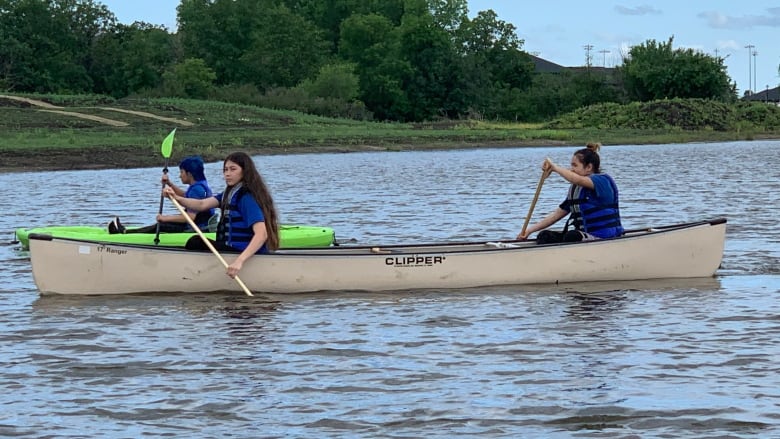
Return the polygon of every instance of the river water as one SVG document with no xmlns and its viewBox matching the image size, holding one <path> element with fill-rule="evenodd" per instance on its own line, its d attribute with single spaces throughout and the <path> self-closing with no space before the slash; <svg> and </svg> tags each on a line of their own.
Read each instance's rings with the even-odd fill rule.
<svg viewBox="0 0 780 439">
<path fill-rule="evenodd" d="M 509 287 L 451 291 L 414 291 L 389 294 L 342 293 L 252 298 L 230 294 L 69 297 L 39 295 L 31 277 L 28 255 L 11 243 L 15 227 L 63 224 L 105 225 L 116 214 L 127 224 L 149 224 L 159 207 L 159 168 L 145 169 L 0 174 L 0 359 L 0 437 L 166 437 L 217 438 L 346 437 L 427 438 L 780 437 L 780 230 L 776 216 L 780 200 L 780 141 L 647 146 L 606 146 L 602 151 L 603 168 L 619 181 L 624 226 L 632 228 L 720 217 L 729 218 L 723 264 L 715 278 L 538 287 Z M 511 238 L 520 230 L 536 188 L 545 156 L 565 165 L 576 148 L 544 147 L 422 152 L 392 152 L 255 157 L 273 193 L 283 222 L 332 226 L 340 239 L 363 244 Z M 555 175 L 545 183 L 534 213 L 534 221 L 556 208 L 567 186 Z M 222 190 L 221 163 L 207 164 L 207 174 L 215 190 Z"/>
</svg>

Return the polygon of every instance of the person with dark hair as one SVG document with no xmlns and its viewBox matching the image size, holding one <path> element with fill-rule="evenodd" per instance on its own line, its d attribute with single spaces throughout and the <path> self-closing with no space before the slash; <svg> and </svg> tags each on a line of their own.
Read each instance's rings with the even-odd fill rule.
<svg viewBox="0 0 780 439">
<path fill-rule="evenodd" d="M 517 240 L 526 240 L 530 234 L 538 231 L 537 243 L 542 244 L 556 242 L 574 242 L 619 237 L 625 232 L 620 221 L 618 189 L 613 177 L 601 172 L 599 155 L 600 143 L 588 143 L 586 147 L 575 152 L 572 157 L 569 169 L 559 166 L 547 159 L 542 164 L 542 172 L 548 174 L 553 172 L 558 174 L 571 184 L 566 198 L 557 209 L 535 224 L 528 227 L 525 232 L 518 234 Z M 567 215 L 570 215 L 562 232 L 545 230 Z"/>
<path fill-rule="evenodd" d="M 217 251 L 238 252 L 238 257 L 233 260 L 226 269 L 227 274 L 234 278 L 240 271 L 245 261 L 255 254 L 268 253 L 279 249 L 279 239 L 278 216 L 271 194 L 250 156 L 242 152 L 234 152 L 227 156 L 223 165 L 223 173 L 226 184 L 225 191 L 204 199 L 196 199 L 184 197 L 178 194 L 170 187 L 164 188 L 164 194 L 173 198 L 184 207 L 199 211 L 219 207 L 221 211 L 220 221 L 216 233 L 216 240 L 211 242 Z M 204 250 L 208 249 L 200 236 L 193 236 L 187 242 L 185 247 L 190 250 Z"/>
<path fill-rule="evenodd" d="M 204 161 L 198 156 L 191 156 L 183 159 L 179 165 L 181 183 L 189 185 L 186 191 L 173 183 L 169 178 L 167 173 L 163 173 L 161 180 L 165 187 L 170 187 L 176 194 L 190 198 L 203 199 L 213 195 L 204 173 Z M 110 234 L 123 233 L 156 233 L 159 224 L 159 232 L 170 233 L 193 232 L 185 217 L 180 214 L 170 215 L 158 214 L 156 218 L 157 224 L 135 228 L 126 228 L 117 216 L 109 223 L 108 228 Z M 200 212 L 188 208 L 187 213 L 200 228 L 207 229 L 209 220 L 215 213 L 215 209 L 207 209 Z"/>
</svg>

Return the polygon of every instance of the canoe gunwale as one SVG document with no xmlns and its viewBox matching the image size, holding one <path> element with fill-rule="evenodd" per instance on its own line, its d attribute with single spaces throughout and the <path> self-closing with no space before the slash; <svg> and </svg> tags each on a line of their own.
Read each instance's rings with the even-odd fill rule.
<svg viewBox="0 0 780 439">
<path fill-rule="evenodd" d="M 711 220 L 707 220 L 654 227 L 641 228 L 628 230 L 620 237 L 580 242 L 571 242 L 540 244 L 536 244 L 535 240 L 522 241 L 518 240 L 467 241 L 453 242 L 432 242 L 409 244 L 365 245 L 346 245 L 327 247 L 308 247 L 280 249 L 273 253 L 274 256 L 304 256 L 309 257 L 342 256 L 355 256 L 366 255 L 375 256 L 383 254 L 390 256 L 413 253 L 415 254 L 468 253 L 527 251 L 534 249 L 547 249 L 551 247 L 558 247 L 592 245 L 602 245 L 618 241 L 628 240 L 680 230 L 708 225 L 713 226 L 726 223 L 726 218 L 717 218 Z M 29 235 L 29 240 L 58 240 L 96 244 L 120 248 L 128 248 L 178 253 L 209 253 L 208 250 L 197 251 L 174 247 L 139 244 L 117 243 L 99 240 L 91 240 L 62 237 L 55 237 L 51 235 L 34 233 Z M 231 252 L 227 250 L 223 253 L 238 255 L 240 251 Z M 498 244 L 504 246 L 495 246 L 491 244 Z"/>
</svg>

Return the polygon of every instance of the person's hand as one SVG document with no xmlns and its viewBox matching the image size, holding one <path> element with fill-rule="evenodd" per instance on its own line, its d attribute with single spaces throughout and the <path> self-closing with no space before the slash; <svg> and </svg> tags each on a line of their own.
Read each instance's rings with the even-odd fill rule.
<svg viewBox="0 0 780 439">
<path fill-rule="evenodd" d="M 543 177 L 545 179 L 553 172 L 556 166 L 556 165 L 550 158 L 546 158 L 542 165 Z"/>
<path fill-rule="evenodd" d="M 167 197 L 172 197 L 176 195 L 176 194 L 172 187 L 168 186 L 165 186 L 162 190 L 163 195 Z"/>
<path fill-rule="evenodd" d="M 159 222 L 164 222 L 164 215 L 162 214 L 157 214 L 156 217 L 156 221 Z"/>
<path fill-rule="evenodd" d="M 163 173 L 161 180 L 162 184 L 168 186 L 171 184 L 167 173 Z"/>
<path fill-rule="evenodd" d="M 236 259 L 226 268 L 226 272 L 228 276 L 234 279 L 237 276 L 243 265 L 243 262 L 238 259 Z"/>
<path fill-rule="evenodd" d="M 528 239 L 528 235 L 531 234 L 527 231 L 524 233 L 522 232 L 517 235 L 516 239 L 524 241 Z"/>
</svg>

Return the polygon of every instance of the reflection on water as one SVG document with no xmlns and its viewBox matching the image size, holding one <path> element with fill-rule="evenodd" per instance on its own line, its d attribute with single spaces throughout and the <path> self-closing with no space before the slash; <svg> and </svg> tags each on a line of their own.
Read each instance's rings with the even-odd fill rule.
<svg viewBox="0 0 780 439">
<path fill-rule="evenodd" d="M 618 179 L 626 228 L 725 216 L 729 220 L 723 265 L 714 278 L 478 288 L 459 291 L 433 290 L 367 294 L 341 293 L 245 297 L 237 294 L 96 296 L 80 297 L 39 296 L 32 281 L 27 256 L 10 245 L 14 227 L 60 224 L 104 225 L 115 214 L 128 224 L 147 224 L 159 208 L 159 169 L 0 174 L 1 187 L 25 189 L 0 193 L 0 258 L 4 262 L 0 275 L 0 355 L 5 363 L 0 375 L 0 435 L 24 437 L 102 437 L 486 437 L 779 437 L 777 417 L 780 295 L 780 235 L 774 217 L 780 170 L 773 166 L 754 173 L 755 163 L 773 163 L 780 142 L 604 147 L 603 167 Z M 273 191 L 284 222 L 333 226 L 339 239 L 372 242 L 492 240 L 516 236 L 538 182 L 540 162 L 546 157 L 565 164 L 575 148 L 532 148 L 471 151 L 337 154 L 256 158 Z M 567 188 L 558 178 L 546 181 L 534 213 L 538 219 L 556 207 Z M 206 172 L 216 190 L 222 187 L 219 164 L 208 164 Z"/>
</svg>

